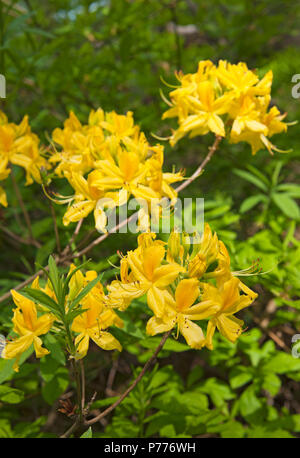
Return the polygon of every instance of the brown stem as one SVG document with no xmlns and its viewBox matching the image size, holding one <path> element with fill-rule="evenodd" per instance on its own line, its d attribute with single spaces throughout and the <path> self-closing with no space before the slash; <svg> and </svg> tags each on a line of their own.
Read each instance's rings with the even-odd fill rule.
<svg viewBox="0 0 300 458">
<path fill-rule="evenodd" d="M 62 253 L 62 256 L 64 256 L 71 250 L 71 246 L 74 241 L 79 233 L 82 223 L 83 223 L 83 219 L 81 219 L 77 224 L 74 232 L 69 242 L 65 248 Z"/>
<path fill-rule="evenodd" d="M 175 189 L 178 193 L 180 192 L 192 183 L 202 172 L 204 168 L 210 160 L 217 149 L 222 139 L 222 137 L 217 135 L 213 144 L 209 149 L 209 152 L 203 161 L 193 174 L 193 175 L 186 180 L 180 185 Z"/>
<path fill-rule="evenodd" d="M 165 333 L 156 349 L 151 358 L 147 361 L 142 370 L 138 376 L 126 391 L 120 396 L 118 400 L 101 413 L 94 418 L 90 420 L 85 421 L 85 425 L 91 425 L 99 421 L 107 415 L 117 407 L 130 393 L 136 386 L 145 374 L 148 369 L 154 362 L 158 354 L 161 350 L 172 331 L 172 329 Z"/>
<path fill-rule="evenodd" d="M 73 425 L 62 435 L 61 434 L 60 438 L 68 438 L 73 432 L 77 430 L 80 425 L 80 422 L 78 418 Z"/>
<path fill-rule="evenodd" d="M 9 230 L 1 225 L 0 226 L 0 230 L 14 240 L 22 244 L 31 245 L 36 246 L 34 247 L 40 248 L 41 246 L 41 244 L 35 240 L 31 240 L 25 239 L 14 233 Z"/>
<path fill-rule="evenodd" d="M 148 369 L 154 362 L 158 354 L 161 350 L 172 331 L 172 329 L 165 333 L 156 349 L 151 358 L 147 361 L 142 370 L 138 376 L 126 391 L 121 395 L 117 401 L 101 413 L 92 419 L 83 421 L 83 425 L 89 426 L 101 420 L 118 406 L 129 394 L 136 386 L 145 374 Z M 77 430 L 82 423 L 79 416 L 73 424 L 60 438 L 68 438 L 71 434 Z"/>
<path fill-rule="evenodd" d="M 83 360 L 80 360 L 80 364 L 81 380 L 81 408 L 82 412 L 84 412 L 85 406 L 85 377 L 84 364 Z"/>
</svg>

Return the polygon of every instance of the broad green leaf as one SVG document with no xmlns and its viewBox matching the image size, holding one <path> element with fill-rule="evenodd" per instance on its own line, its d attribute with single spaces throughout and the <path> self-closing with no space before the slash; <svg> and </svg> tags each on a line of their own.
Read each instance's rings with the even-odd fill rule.
<svg viewBox="0 0 300 458">
<path fill-rule="evenodd" d="M 253 372 L 251 367 L 239 366 L 235 366 L 231 371 L 229 375 L 230 386 L 234 389 L 238 388 L 244 385 L 253 379 Z"/>
<path fill-rule="evenodd" d="M 24 397 L 24 395 L 23 391 L 3 385 L 0 385 L 0 401 L 6 403 L 13 404 L 17 404 L 23 401 Z"/>
<path fill-rule="evenodd" d="M 277 374 L 284 374 L 288 372 L 300 371 L 300 359 L 295 358 L 291 355 L 283 352 L 278 352 L 275 356 L 270 359 L 263 367 L 264 371 L 269 372 L 273 372 Z"/>
<path fill-rule="evenodd" d="M 277 395 L 280 389 L 281 385 L 281 381 L 279 377 L 276 374 L 272 373 L 267 373 L 264 378 L 262 386 L 263 389 L 267 390 L 270 394 L 273 397 Z"/>
<path fill-rule="evenodd" d="M 257 397 L 254 386 L 250 385 L 241 395 L 239 401 L 239 406 L 241 414 L 245 417 L 246 416 L 253 414 L 259 410 L 262 406 L 262 404 L 261 400 Z"/>
<path fill-rule="evenodd" d="M 300 213 L 299 208 L 296 202 L 290 197 L 286 194 L 282 193 L 272 193 L 271 197 L 273 201 L 277 206 L 284 214 L 290 218 L 294 218 L 294 219 L 298 220 L 300 216 Z"/>
<path fill-rule="evenodd" d="M 54 377 L 42 387 L 42 393 L 43 397 L 48 404 L 51 405 L 64 393 L 67 388 L 69 384 L 69 374 L 67 369 L 63 367 L 59 367 L 56 371 Z"/>
</svg>

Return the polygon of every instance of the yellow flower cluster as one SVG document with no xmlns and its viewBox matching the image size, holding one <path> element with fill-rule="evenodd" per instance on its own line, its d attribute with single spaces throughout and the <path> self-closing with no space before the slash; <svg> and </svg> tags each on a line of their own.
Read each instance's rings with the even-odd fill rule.
<svg viewBox="0 0 300 458">
<path fill-rule="evenodd" d="M 39 138 L 32 132 L 28 122 L 28 116 L 25 116 L 19 125 L 13 123 L 9 123 L 6 115 L 0 111 L 0 181 L 5 180 L 11 172 L 9 165 L 12 164 L 18 165 L 24 168 L 26 172 L 26 185 L 30 185 L 35 181 L 41 184 L 41 176 L 40 171 L 42 167 L 49 168 L 46 160 L 41 155 L 39 149 Z M 7 205 L 7 200 L 5 190 L 0 185 L 0 204 L 6 207 Z"/>
<path fill-rule="evenodd" d="M 170 184 L 183 179 L 181 173 L 163 173 L 162 169 L 164 158 L 163 145 L 150 146 L 144 134 L 134 122 L 132 113 L 128 111 L 127 115 L 119 115 L 115 112 L 105 113 L 101 108 L 90 113 L 87 125 L 82 125 L 74 113 L 70 112 L 70 117 L 65 121 L 63 129 L 55 129 L 53 133 L 53 141 L 60 146 L 61 152 L 56 151 L 48 161 L 56 165 L 55 171 L 58 176 L 66 178 L 74 190 L 74 195 L 69 198 L 62 199 L 61 203 L 69 202 L 69 206 L 64 216 L 63 222 L 66 226 L 71 222 L 79 221 L 93 211 L 97 230 L 105 232 L 106 220 L 105 209 L 123 205 L 132 195 L 137 199 L 142 198 L 148 204 L 153 199 L 170 198 L 173 204 L 178 196 Z M 146 211 L 144 206 L 139 213 L 141 222 Z"/>
<path fill-rule="evenodd" d="M 87 354 L 89 346 L 89 340 L 91 339 L 100 347 L 105 350 L 122 349 L 120 343 L 107 330 L 110 326 L 115 325 L 119 327 L 123 327 L 123 322 L 118 316 L 112 308 L 108 307 L 102 285 L 99 281 L 81 301 L 83 312 L 74 318 L 71 327 L 71 331 L 76 334 L 74 341 L 76 351 L 74 355 L 75 359 L 81 359 Z M 35 352 L 37 358 L 41 358 L 50 352 L 42 346 L 42 341 L 39 336 L 47 333 L 51 330 L 56 333 L 61 331 L 61 324 L 59 319 L 50 312 L 45 305 L 35 304 L 32 300 L 28 299 L 13 289 L 12 294 L 14 302 L 17 308 L 14 311 L 13 323 L 14 325 L 13 330 L 19 337 L 8 342 L 4 350 L 2 357 L 6 359 L 11 359 L 16 358 L 14 365 L 15 372 L 19 370 L 19 360 L 22 354 L 33 344 Z M 83 289 L 86 285 L 97 277 L 96 271 L 88 271 L 84 276 L 79 269 L 73 276 L 70 281 L 68 294 L 65 306 L 67 312 L 70 303 Z M 44 288 L 39 287 L 39 276 L 33 282 L 31 287 L 37 290 L 43 291 L 50 298 L 55 299 L 55 294 L 49 280 Z M 70 272 L 75 268 L 75 266 L 71 264 Z"/>
<path fill-rule="evenodd" d="M 221 59 L 216 67 L 210 60 L 199 61 L 197 73 L 190 74 L 176 73 L 180 86 L 170 93 L 171 102 L 164 100 L 172 107 L 163 114 L 163 119 L 177 116 L 179 126 L 170 138 L 171 146 L 188 133 L 190 138 L 212 132 L 217 136 L 228 137 L 231 143 L 237 143 L 243 141 L 248 142 L 252 149 L 252 154 L 256 154 L 258 150 L 267 148 L 272 155 L 274 151 L 281 151 L 270 142 L 269 138 L 278 133 L 287 131 L 287 123 L 281 122 L 287 114 L 281 114 L 275 105 L 268 111 L 271 98 L 271 90 L 273 75 L 271 70 L 260 80 L 255 71 L 249 70 L 246 63 L 241 62 L 235 65 Z"/>
<path fill-rule="evenodd" d="M 251 304 L 258 295 L 247 287 L 231 272 L 229 255 L 223 242 L 219 241 L 216 234 L 212 234 L 210 227 L 206 224 L 202 237 L 197 237 L 190 246 L 190 238 L 185 236 L 181 238 L 180 234 L 175 232 L 171 234 L 167 245 L 163 242 L 155 239 L 155 235 L 150 233 L 141 234 L 138 239 L 138 248 L 129 252 L 121 259 L 120 274 L 121 279 L 113 281 L 108 287 L 108 300 L 110 305 L 125 310 L 134 299 L 147 294 L 147 304 L 155 315 L 148 321 L 146 330 L 149 335 L 165 332 L 177 326 L 177 332 L 182 334 L 190 347 L 199 349 L 205 346 L 209 349 L 213 349 L 212 338 L 216 328 L 225 337 L 231 342 L 235 342 L 242 332 L 243 322 L 235 317 L 235 313 Z M 205 336 L 200 326 L 193 321 L 209 319 Z"/>
</svg>

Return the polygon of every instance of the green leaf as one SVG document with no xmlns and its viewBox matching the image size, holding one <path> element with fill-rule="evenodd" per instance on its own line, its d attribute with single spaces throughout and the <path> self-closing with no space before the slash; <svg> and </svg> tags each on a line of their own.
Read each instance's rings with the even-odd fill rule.
<svg viewBox="0 0 300 458">
<path fill-rule="evenodd" d="M 1 385 L 0 388 L 0 401 L 11 404 L 17 404 L 23 401 L 24 397 L 24 393 L 21 390 L 9 387 L 10 386 Z"/>
<path fill-rule="evenodd" d="M 207 431 L 211 433 L 218 433 L 220 434 L 222 438 L 241 438 L 245 436 L 246 432 L 246 428 L 244 428 L 242 424 L 237 421 L 228 421 L 228 422 L 217 425 L 208 426 Z"/>
<path fill-rule="evenodd" d="M 0 438 L 13 438 L 14 436 L 13 431 L 10 424 L 9 420 L 5 419 L 0 419 Z"/>
<path fill-rule="evenodd" d="M 269 392 L 272 397 L 273 395 L 273 397 L 277 395 L 280 389 L 281 385 L 281 381 L 279 377 L 275 374 L 273 373 L 269 373 L 267 374 L 266 374 L 263 381 L 262 388 Z"/>
<path fill-rule="evenodd" d="M 239 405 L 241 413 L 244 417 L 252 414 L 259 410 L 262 406 L 261 400 L 256 396 L 256 394 L 255 389 L 253 385 L 251 385 L 244 391 L 240 397 L 239 401 Z"/>
<path fill-rule="evenodd" d="M 44 292 L 34 288 L 29 287 L 25 287 L 24 291 L 20 291 L 20 294 L 38 304 L 44 305 L 45 306 L 56 315 L 60 317 L 60 312 L 58 304 L 49 296 Z"/>
<path fill-rule="evenodd" d="M 271 183 L 270 182 L 268 178 L 261 172 L 256 168 L 250 164 L 248 166 L 247 164 L 247 169 L 255 175 L 262 181 L 265 183 L 268 188 L 269 188 Z"/>
<path fill-rule="evenodd" d="M 291 355 L 283 352 L 277 352 L 277 354 L 268 361 L 263 367 L 264 371 L 269 372 L 273 372 L 277 374 L 284 374 L 288 372 L 300 371 L 300 359 L 295 358 Z"/>
<path fill-rule="evenodd" d="M 267 197 L 262 194 L 257 194 L 259 195 L 251 196 L 249 197 L 244 200 L 240 207 L 240 212 L 243 213 L 247 212 L 248 211 L 255 206 L 260 202 L 267 202 Z"/>
<path fill-rule="evenodd" d="M 235 366 L 231 371 L 229 375 L 230 386 L 234 389 L 238 388 L 244 385 L 253 379 L 253 372 L 249 366 L 245 367 L 246 366 Z"/>
<path fill-rule="evenodd" d="M 44 342 L 46 347 L 51 353 L 51 357 L 57 361 L 60 365 L 65 365 L 66 359 L 64 352 L 56 337 L 49 333 L 45 336 Z"/>
<path fill-rule="evenodd" d="M 92 430 L 91 426 L 79 437 L 82 438 L 92 438 Z"/>
<path fill-rule="evenodd" d="M 271 197 L 273 201 L 277 206 L 284 214 L 290 218 L 296 219 L 298 220 L 300 216 L 300 213 L 299 208 L 296 202 L 290 197 L 286 194 L 282 193 L 272 193 Z"/>
<path fill-rule="evenodd" d="M 59 277 L 59 273 L 55 262 L 53 257 L 50 254 L 48 262 L 49 272 L 49 278 L 52 284 L 58 303 L 60 305 L 60 309 L 63 305 L 64 307 L 64 299 L 62 287 L 62 283 Z"/>
<path fill-rule="evenodd" d="M 233 169 L 233 173 L 234 173 L 238 176 L 246 180 L 262 190 L 266 192 L 268 191 L 268 188 L 263 181 L 256 176 L 244 170 L 238 169 Z"/>
<path fill-rule="evenodd" d="M 94 401 L 92 405 L 90 410 L 93 410 L 98 409 L 103 407 L 107 407 L 111 405 L 120 398 L 118 397 L 120 396 L 116 396 L 112 397 L 109 397 L 107 398 Z"/>
<path fill-rule="evenodd" d="M 248 431 L 247 436 L 249 438 L 291 438 L 295 437 L 293 436 L 287 431 L 279 429 L 270 431 L 267 427 L 261 426 L 256 426 Z"/>
<path fill-rule="evenodd" d="M 46 402 L 51 405 L 64 393 L 67 388 L 69 384 L 69 377 L 68 370 L 63 367 L 59 367 L 56 372 L 53 378 L 42 387 L 42 395 Z"/>
<path fill-rule="evenodd" d="M 7 380 L 11 378 L 13 374 L 15 374 L 13 367 L 15 361 L 15 357 L 14 359 L 1 359 L 0 357 L 0 384 Z M 33 353 L 33 345 L 31 345 L 21 356 L 19 362 L 19 366 L 21 366 L 24 361 Z M 20 374 L 22 370 L 22 368 L 21 367 L 20 370 Z"/>
<path fill-rule="evenodd" d="M 44 380 L 44 381 L 48 382 L 53 379 L 54 376 L 55 378 L 56 370 L 58 369 L 59 365 L 58 361 L 57 361 L 48 354 L 44 357 L 40 359 L 40 371 L 41 375 Z"/>
<path fill-rule="evenodd" d="M 277 184 L 279 175 L 282 167 L 283 166 L 283 162 L 279 161 L 275 166 L 274 171 L 272 177 L 272 183 L 274 187 Z"/>
<path fill-rule="evenodd" d="M 174 339 L 169 338 L 166 342 L 163 348 L 163 350 L 178 352 L 181 352 L 190 350 L 189 346 L 183 343 L 179 342 Z M 161 339 L 161 338 L 154 337 L 150 337 L 140 342 L 140 345 L 146 348 L 148 348 L 153 349 L 157 347 Z"/>
<path fill-rule="evenodd" d="M 63 291 L 64 291 L 64 295 L 68 294 L 67 293 L 68 286 L 70 281 L 74 274 L 84 267 L 89 263 L 90 263 L 90 260 L 88 260 L 82 264 L 71 271 L 70 275 L 69 273 L 65 281 Z"/>
<path fill-rule="evenodd" d="M 78 295 L 72 302 L 69 308 L 70 312 L 77 304 L 81 303 L 80 302 L 91 290 L 100 280 L 101 276 L 101 274 L 99 274 L 95 279 L 88 283 Z"/>
</svg>

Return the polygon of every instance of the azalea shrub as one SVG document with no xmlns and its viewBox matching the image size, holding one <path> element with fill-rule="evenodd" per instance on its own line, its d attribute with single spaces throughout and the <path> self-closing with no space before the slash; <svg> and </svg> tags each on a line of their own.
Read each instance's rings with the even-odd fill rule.
<svg viewBox="0 0 300 458">
<path fill-rule="evenodd" d="M 286 15 L 291 23 L 279 33 L 294 35 L 293 15 L 300 14 L 299 6 L 290 6 L 285 13 L 274 12 L 268 2 L 262 2 L 269 13 L 262 24 L 258 13 L 250 27 L 264 27 L 267 43 L 263 54 L 256 34 L 249 48 L 239 41 L 243 26 L 249 19 L 248 1 L 239 0 L 239 25 L 234 12 L 222 2 L 115 2 L 45 5 L 35 2 L 1 4 L 7 15 L 1 61 L 7 81 L 7 98 L 1 101 L 0 124 L 0 159 L 1 249 L 0 344 L 0 437 L 175 437 L 298 437 L 300 432 L 299 273 L 300 252 L 298 200 L 300 196 L 297 162 L 300 147 L 297 132 L 298 106 L 287 88 L 298 54 L 289 44 L 277 50 L 273 27 Z M 204 199 L 203 222 L 193 232 L 181 227 L 175 210 L 184 198 Z M 226 23 L 220 15 L 216 31 L 216 8 L 226 8 Z M 15 55 L 16 45 L 27 55 L 28 66 Z M 206 11 L 205 43 L 198 31 Z M 183 219 L 192 219 L 189 208 L 183 206 Z M 121 216 L 129 204 L 129 213 L 121 220 Z M 78 53 L 81 59 L 75 63 L 72 55 Z M 14 91 L 24 83 L 20 96 Z M 109 224 L 113 216 L 117 218 L 113 228 Z M 168 232 L 162 229 L 167 218 Z M 150 59 L 152 72 L 146 71 Z"/>
</svg>

